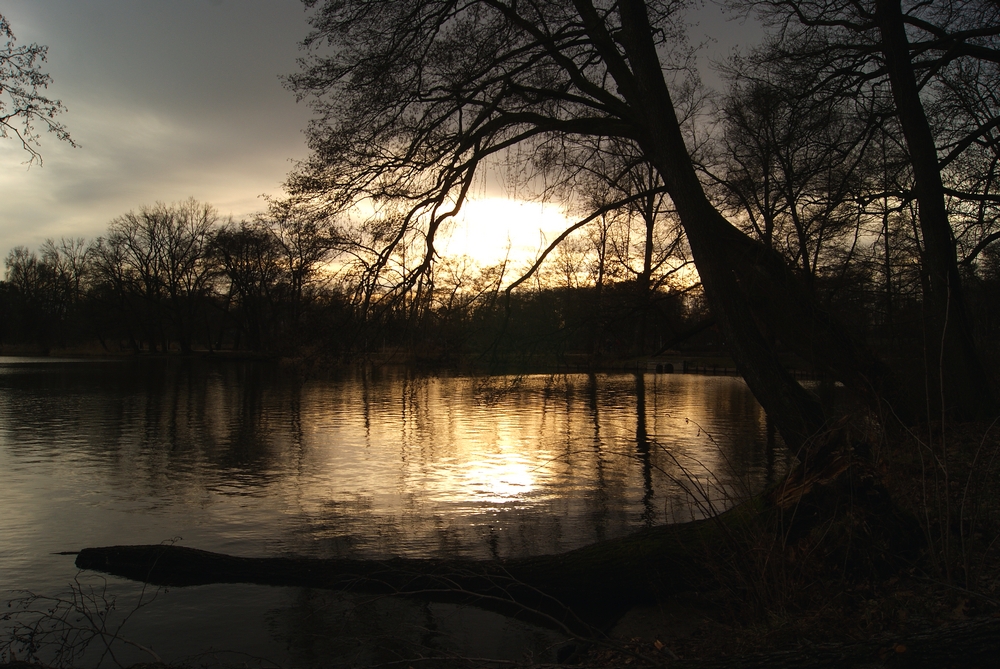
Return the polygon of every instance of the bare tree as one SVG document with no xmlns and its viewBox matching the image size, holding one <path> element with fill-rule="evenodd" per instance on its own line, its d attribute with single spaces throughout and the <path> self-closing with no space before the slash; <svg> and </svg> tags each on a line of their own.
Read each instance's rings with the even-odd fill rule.
<svg viewBox="0 0 1000 669">
<path fill-rule="evenodd" d="M 595 255 L 591 277 L 595 285 L 598 314 L 602 309 L 602 297 L 606 279 L 617 281 L 628 287 L 627 310 L 635 324 L 633 343 L 636 352 L 642 354 L 647 333 L 647 326 L 655 295 L 686 262 L 683 235 L 661 179 L 655 169 L 627 143 L 611 143 L 608 150 L 586 156 L 586 169 L 580 190 L 583 196 L 579 209 L 583 216 L 596 212 L 602 212 L 585 228 Z M 594 330 L 595 342 L 602 336 L 599 327 Z"/>
<path fill-rule="evenodd" d="M 282 252 L 270 228 L 258 222 L 242 221 L 238 226 L 230 223 L 216 232 L 212 243 L 211 254 L 228 284 L 223 310 L 238 323 L 235 347 L 239 348 L 242 335 L 246 335 L 250 348 L 254 350 L 270 350 L 275 346 L 278 333 L 281 285 L 285 272 Z"/>
<path fill-rule="evenodd" d="M 933 87 L 934 95 L 929 113 L 934 127 L 938 129 L 938 142 L 943 152 L 950 157 L 953 151 L 960 150 L 943 169 L 951 220 L 959 250 L 960 265 L 971 266 L 988 246 L 1000 240 L 1000 116 L 1000 63 L 983 60 L 957 60 L 949 64 Z"/>
<path fill-rule="evenodd" d="M 54 119 L 66 109 L 61 102 L 47 97 L 42 93 L 53 80 L 39 68 L 46 61 L 48 47 L 36 44 L 18 45 L 8 22 L 0 13 L 0 38 L 6 41 L 0 49 L 0 137 L 5 138 L 14 136 L 29 155 L 29 163 L 42 162 L 41 155 L 38 150 L 40 136 L 38 132 L 39 126 L 56 135 L 58 139 L 76 145 L 65 126 Z"/>
<path fill-rule="evenodd" d="M 42 245 L 40 255 L 22 246 L 13 247 L 6 259 L 6 282 L 14 299 L 9 316 L 23 343 L 47 349 L 51 344 L 66 345 L 69 341 L 79 339 L 84 321 L 84 303 L 91 273 L 89 250 L 84 239 L 63 239 L 57 243 L 50 239 Z"/>
<path fill-rule="evenodd" d="M 57 242 L 48 238 L 40 248 L 41 261 L 50 282 L 51 306 L 55 316 L 60 321 L 66 321 L 72 314 L 81 310 L 88 289 L 91 274 L 89 246 L 83 238 L 62 238 Z"/>
<path fill-rule="evenodd" d="M 94 248 L 95 266 L 101 278 L 114 288 L 120 305 L 138 327 L 153 350 L 159 345 L 167 351 L 172 341 L 176 341 L 183 352 L 189 352 L 201 303 L 210 289 L 213 269 L 208 261 L 208 252 L 211 234 L 220 221 L 214 207 L 191 200 L 171 206 L 160 203 L 118 217 L 111 222 L 107 236 L 98 240 Z"/>
<path fill-rule="evenodd" d="M 317 114 L 309 133 L 312 154 L 287 184 L 293 193 L 324 199 L 329 207 L 347 211 L 362 200 L 406 203 L 394 238 L 403 239 L 406 228 L 423 219 L 427 244 L 423 270 L 434 256 L 434 237 L 441 224 L 465 202 L 480 164 L 503 156 L 526 169 L 540 152 L 607 139 L 628 143 L 656 170 L 683 226 L 708 299 L 742 374 L 789 444 L 800 445 L 825 422 L 818 404 L 787 372 L 760 327 L 765 326 L 859 392 L 884 390 L 885 370 L 829 319 L 780 256 L 735 228 L 710 203 L 699 180 L 673 98 L 669 71 L 684 64 L 686 54 L 670 50 L 683 34 L 678 3 L 654 1 L 523 3 L 487 0 L 464 3 L 424 0 L 417 2 L 318 2 L 308 45 L 315 49 L 289 83 L 303 97 L 310 97 Z"/>
<path fill-rule="evenodd" d="M 37 297 L 42 281 L 41 263 L 36 253 L 30 251 L 26 246 L 14 246 L 8 254 L 5 260 L 6 274 L 6 282 L 22 295 L 30 299 Z"/>
<path fill-rule="evenodd" d="M 782 252 L 810 284 L 814 283 L 825 248 L 837 245 L 855 230 L 860 168 L 866 166 L 865 151 L 871 141 L 872 129 L 839 99 L 818 95 L 802 82 L 813 74 L 787 69 L 777 71 L 765 56 L 760 61 L 735 59 L 730 63 L 731 90 L 719 110 L 723 127 L 720 182 L 725 186 L 729 210 L 735 220 L 743 219 L 747 228 L 765 244 Z"/>
<path fill-rule="evenodd" d="M 962 197 L 961 190 L 946 186 L 947 168 L 965 154 L 977 151 L 988 133 L 1000 123 L 995 117 L 946 142 L 939 142 L 941 128 L 932 126 L 927 104 L 931 102 L 934 80 L 960 63 L 1000 63 L 1000 10 L 995 3 L 978 0 L 953 0 L 931 3 L 890 0 L 843 2 L 836 0 L 752 0 L 741 4 L 757 7 L 773 30 L 771 52 L 775 58 L 812 63 L 815 87 L 832 87 L 858 99 L 874 97 L 871 91 L 879 83 L 887 84 L 890 114 L 895 117 L 907 154 L 913 182 L 908 194 L 917 205 L 917 219 L 924 283 L 927 395 L 933 414 L 944 410 L 967 416 L 992 414 L 996 406 L 996 393 L 978 357 L 966 308 L 947 196 Z"/>
<path fill-rule="evenodd" d="M 282 258 L 283 268 L 288 285 L 291 308 L 291 324 L 294 332 L 299 323 L 304 299 L 308 290 L 323 274 L 318 270 L 334 258 L 339 248 L 331 220 L 327 215 L 289 199 L 270 201 L 268 212 L 257 221 L 271 233 Z"/>
</svg>

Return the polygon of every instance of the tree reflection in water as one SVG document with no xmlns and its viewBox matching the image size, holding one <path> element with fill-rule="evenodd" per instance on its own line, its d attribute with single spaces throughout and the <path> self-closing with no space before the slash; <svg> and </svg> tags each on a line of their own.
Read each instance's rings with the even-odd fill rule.
<svg viewBox="0 0 1000 669">
<path fill-rule="evenodd" d="M 0 463 L 6 478 L 0 501 L 10 512 L 0 519 L 0 540 L 7 549 L 5 586 L 57 593 L 72 576 L 71 560 L 31 557 L 86 546 L 157 542 L 180 536 L 184 545 L 233 554 L 386 557 L 459 555 L 484 558 L 559 552 L 655 524 L 698 516 L 688 492 L 676 484 L 691 475 L 721 497 L 774 480 L 786 463 L 769 439 L 763 414 L 739 378 L 680 375 L 624 374 L 535 375 L 481 379 L 374 370 L 321 378 L 264 362 L 144 361 L 0 364 Z M 364 616 L 397 616 L 427 626 L 427 610 L 434 614 L 440 640 L 458 635 L 466 619 L 444 605 L 412 609 L 410 603 L 374 604 L 351 596 L 304 592 L 264 596 L 271 633 L 304 646 L 317 605 L 352 631 L 383 629 Z M 188 590 L 163 598 L 154 636 L 169 647 L 172 631 L 202 619 L 202 628 L 218 630 L 219 620 L 262 614 L 259 608 L 239 605 L 237 594 L 258 589 L 212 589 L 211 602 Z"/>
</svg>

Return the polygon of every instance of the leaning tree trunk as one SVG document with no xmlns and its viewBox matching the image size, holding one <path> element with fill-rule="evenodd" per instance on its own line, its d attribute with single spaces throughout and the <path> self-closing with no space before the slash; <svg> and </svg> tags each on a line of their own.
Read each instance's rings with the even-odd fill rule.
<svg viewBox="0 0 1000 669">
<path fill-rule="evenodd" d="M 826 420 L 816 400 L 797 383 L 779 360 L 772 342 L 779 340 L 832 374 L 873 405 L 893 393 L 887 369 L 828 318 L 809 289 L 776 252 L 735 229 L 712 205 L 705 194 L 686 147 L 655 48 L 643 1 L 625 0 L 619 4 L 622 28 L 613 40 L 595 12 L 586 12 L 585 2 L 578 0 L 593 40 L 603 51 L 613 76 L 633 115 L 644 131 L 637 140 L 662 177 L 684 227 L 711 310 L 726 339 L 726 345 L 744 379 L 789 446 L 797 451 L 822 428 Z M 617 53 L 615 43 L 622 43 L 627 60 Z"/>
</svg>

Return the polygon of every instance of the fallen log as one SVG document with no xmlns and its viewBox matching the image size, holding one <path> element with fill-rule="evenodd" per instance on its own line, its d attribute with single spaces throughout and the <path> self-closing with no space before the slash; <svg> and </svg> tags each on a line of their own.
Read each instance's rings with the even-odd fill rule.
<svg viewBox="0 0 1000 669">
<path fill-rule="evenodd" d="M 393 558 L 385 560 L 303 558 L 292 556 L 257 558 L 234 556 L 170 544 L 85 548 L 78 553 L 75 566 L 162 586 L 178 587 L 216 583 L 238 583 L 319 588 L 408 595 L 467 602 L 504 612 L 541 612 L 569 625 L 577 618 L 599 625 L 612 620 L 630 607 L 652 601 L 658 596 L 697 588 L 713 580 L 707 552 L 723 550 L 725 534 L 747 524 L 755 504 L 745 504 L 710 519 L 646 529 L 621 538 L 607 540 L 564 553 L 503 560 Z"/>
</svg>

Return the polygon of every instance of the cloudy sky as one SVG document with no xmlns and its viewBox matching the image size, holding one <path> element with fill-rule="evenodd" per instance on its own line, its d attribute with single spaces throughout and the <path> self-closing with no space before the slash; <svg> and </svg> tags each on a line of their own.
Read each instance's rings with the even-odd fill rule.
<svg viewBox="0 0 1000 669">
<path fill-rule="evenodd" d="M 261 194 L 277 195 L 294 160 L 306 157 L 303 131 L 310 111 L 281 86 L 280 75 L 295 71 L 300 41 L 308 33 L 307 14 L 299 0 L 0 0 L 0 11 L 8 20 L 20 45 L 35 42 L 49 46 L 49 59 L 43 68 L 55 79 L 47 94 L 63 101 L 69 112 L 60 117 L 81 147 L 74 149 L 45 134 L 42 138 L 43 165 L 25 166 L 27 156 L 13 140 L 0 140 L 0 255 L 19 244 L 35 249 L 46 237 L 96 237 L 118 215 L 158 201 L 170 203 L 191 197 L 215 205 L 222 215 L 243 216 L 262 209 Z M 756 31 L 725 20 L 714 6 L 701 11 L 692 39 L 716 38 L 701 60 L 727 52 L 734 44 L 755 38 Z"/>
</svg>

